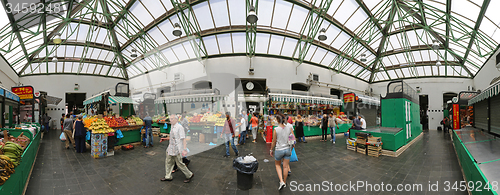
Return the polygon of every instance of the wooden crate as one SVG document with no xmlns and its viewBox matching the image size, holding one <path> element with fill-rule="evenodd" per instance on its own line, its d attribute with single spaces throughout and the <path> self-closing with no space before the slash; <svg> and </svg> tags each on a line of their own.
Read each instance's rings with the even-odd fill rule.
<svg viewBox="0 0 500 195">
<path fill-rule="evenodd" d="M 349 145 L 347 145 L 347 149 L 349 150 L 356 151 L 356 149 L 357 147 Z"/>
<path fill-rule="evenodd" d="M 381 146 L 375 147 L 377 146 L 368 145 L 367 149 L 370 150 L 377 151 L 381 151 L 382 147 Z"/>
<path fill-rule="evenodd" d="M 381 142 L 381 137 L 368 137 L 368 142 Z"/>
<path fill-rule="evenodd" d="M 379 157 L 381 155 L 381 151 L 378 151 L 368 150 L 368 156 Z"/>
<path fill-rule="evenodd" d="M 358 153 L 366 155 L 366 149 L 356 148 L 358 149 L 356 149 Z"/>
</svg>

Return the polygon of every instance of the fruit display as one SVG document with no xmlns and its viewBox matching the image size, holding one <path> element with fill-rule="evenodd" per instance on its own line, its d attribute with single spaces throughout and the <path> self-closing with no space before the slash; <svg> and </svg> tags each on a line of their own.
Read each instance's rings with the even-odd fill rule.
<svg viewBox="0 0 500 195">
<path fill-rule="evenodd" d="M 13 164 L 14 166 L 18 166 L 20 164 L 21 158 L 23 152 L 23 148 L 18 144 L 13 142 L 8 141 L 10 142 L 6 142 L 4 146 L 2 146 L 1 150 L 2 150 L 4 155 L 8 157 Z"/>
<path fill-rule="evenodd" d="M 9 141 L 17 144 L 22 148 L 24 149 L 25 148 L 29 145 L 30 141 L 30 140 L 27 136 L 23 135 L 25 133 L 21 133 L 18 137 L 9 136 L 9 137 L 3 139 L 4 142 Z M 4 143 L 0 143 L 0 146 L 6 145 Z"/>
<path fill-rule="evenodd" d="M 164 116 L 158 115 L 154 117 L 153 118 L 153 122 L 160 123 L 166 123 L 170 122 L 169 120 L 169 116 Z"/>
<path fill-rule="evenodd" d="M 90 126 L 91 124 L 97 121 L 97 117 L 93 116 L 94 117 L 88 117 L 83 120 L 83 121 L 85 128 L 91 127 Z"/>
<path fill-rule="evenodd" d="M 217 120 L 223 115 L 219 113 L 215 114 L 205 113 L 201 119 L 200 121 L 203 122 L 217 122 Z"/>
<path fill-rule="evenodd" d="M 136 125 L 143 125 L 143 120 L 138 117 L 133 116 L 129 118 L 125 121 L 131 126 Z"/>
<path fill-rule="evenodd" d="M 118 127 L 128 126 L 129 125 L 126 120 L 121 117 L 115 119 L 118 124 Z"/>
<path fill-rule="evenodd" d="M 192 117 L 187 117 L 189 122 L 192 123 L 197 123 L 201 122 L 201 117 L 202 119 L 203 115 L 199 114 L 197 115 L 196 115 Z"/>
<path fill-rule="evenodd" d="M 224 118 L 218 118 L 216 121 L 215 126 L 224 126 L 225 122 L 226 119 Z"/>
<path fill-rule="evenodd" d="M 92 133 L 97 134 L 110 133 L 115 132 L 107 123 L 104 119 L 97 119 L 96 121 L 91 124 L 88 128 Z"/>
<path fill-rule="evenodd" d="M 9 179 L 10 175 L 14 173 L 15 171 L 15 166 L 11 159 L 8 156 L 4 155 L 0 155 L 0 185 L 2 185 Z"/>
<path fill-rule="evenodd" d="M 128 126 L 128 123 L 121 117 L 117 118 L 113 117 L 104 117 L 104 119 L 109 126 L 110 127 L 121 127 Z"/>
</svg>

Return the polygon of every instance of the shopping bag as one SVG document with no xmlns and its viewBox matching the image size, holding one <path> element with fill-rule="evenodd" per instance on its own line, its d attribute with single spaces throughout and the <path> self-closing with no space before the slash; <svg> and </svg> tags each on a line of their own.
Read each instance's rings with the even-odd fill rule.
<svg viewBox="0 0 500 195">
<path fill-rule="evenodd" d="M 91 136 L 91 134 L 88 130 L 86 133 L 86 140 L 90 140 Z"/>
<path fill-rule="evenodd" d="M 118 140 L 119 139 L 120 139 L 124 137 L 121 131 L 122 130 L 117 130 L 116 132 Z"/>
<path fill-rule="evenodd" d="M 167 130 L 168 128 L 167 122 L 166 124 L 165 122 L 163 129 Z"/>
<path fill-rule="evenodd" d="M 295 148 L 292 148 L 290 160 L 290 162 L 294 162 L 298 161 L 298 158 L 295 151 Z"/>
<path fill-rule="evenodd" d="M 63 131 L 60 136 L 60 140 L 63 142 L 67 141 L 66 140 L 66 137 Z"/>
</svg>

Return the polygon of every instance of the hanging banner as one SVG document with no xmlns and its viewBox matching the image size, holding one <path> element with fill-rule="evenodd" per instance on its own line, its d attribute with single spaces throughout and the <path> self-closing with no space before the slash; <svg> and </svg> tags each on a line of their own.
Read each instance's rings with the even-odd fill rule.
<svg viewBox="0 0 500 195">
<path fill-rule="evenodd" d="M 32 86 L 24 86 L 22 87 L 12 87 L 12 92 L 19 96 L 20 99 L 22 100 L 29 99 L 33 99 L 34 94 L 34 90 Z"/>
<path fill-rule="evenodd" d="M 345 94 L 343 95 L 344 101 L 344 103 L 354 102 L 355 100 L 355 94 L 353 93 L 347 93 L 349 94 Z"/>
<path fill-rule="evenodd" d="M 457 104 L 453 104 L 453 129 L 460 129 L 459 109 L 459 105 Z"/>
</svg>

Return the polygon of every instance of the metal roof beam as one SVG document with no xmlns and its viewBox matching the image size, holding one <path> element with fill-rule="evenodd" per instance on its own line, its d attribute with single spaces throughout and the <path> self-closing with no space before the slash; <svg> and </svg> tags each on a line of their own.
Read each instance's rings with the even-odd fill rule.
<svg viewBox="0 0 500 195">
<path fill-rule="evenodd" d="M 106 61 L 94 59 L 84 58 L 63 57 L 62 57 L 57 57 L 59 63 L 60 62 L 70 62 L 87 63 L 96 64 L 109 66 L 113 66 L 113 62 Z M 38 63 L 51 62 L 44 58 L 34 58 L 32 62 L 33 63 Z"/>
<path fill-rule="evenodd" d="M 132 6 L 137 0 L 130 0 L 126 5 L 124 9 L 119 12 L 119 14 L 116 19 L 112 22 L 111 27 L 112 28 L 113 28 L 119 23 L 122 18 L 123 20 L 123 18 L 128 11 L 129 13 L 129 10 Z"/>
<path fill-rule="evenodd" d="M 206 37 L 214 35 L 221 34 L 241 32 L 246 32 L 246 25 L 236 25 L 234 26 L 229 26 L 216 28 L 212 29 L 208 29 L 200 32 L 201 37 Z M 286 37 L 296 39 L 298 40 L 300 37 L 299 35 L 277 30 L 265 28 L 266 29 L 257 28 L 257 33 L 263 33 L 283 36 Z M 312 44 L 333 53 L 350 58 L 350 56 L 335 48 L 331 46 L 315 40 Z M 158 47 L 159 51 L 183 42 L 187 40 L 185 36 L 174 40 L 173 40 L 165 44 Z M 365 65 L 360 61 L 356 59 L 351 60 L 366 69 L 370 70 L 370 68 Z M 142 59 L 144 56 L 138 56 L 137 59 Z M 127 67 L 132 64 L 128 62 Z"/>
<path fill-rule="evenodd" d="M 397 0 L 397 1 L 401 8 L 402 9 L 412 16 L 417 20 L 423 25 L 425 30 L 427 30 L 428 33 L 442 44 L 444 45 L 447 42 L 440 35 L 427 25 L 427 24 L 423 16 L 414 10 L 402 0 Z M 463 63 L 463 58 L 459 56 L 453 52 L 450 52 L 452 55 L 462 63 Z M 461 67 L 468 72 L 468 74 L 472 76 L 472 74 L 469 69 L 465 66 Z M 420 1 L 416 3 L 418 3 L 423 4 Z"/>
<path fill-rule="evenodd" d="M 383 57 L 396 54 L 408 52 L 406 51 L 413 51 L 428 50 L 432 50 L 432 48 L 430 46 L 426 45 L 415 45 L 417 46 L 412 46 L 408 49 L 398 49 L 387 51 L 386 51 L 380 55 L 384 56 Z M 439 49 L 445 49 L 445 47 L 441 45 L 440 45 Z"/>
<path fill-rule="evenodd" d="M 128 74 L 126 68 L 125 61 L 120 49 L 120 44 L 117 38 L 114 28 L 109 28 L 108 30 L 110 34 L 111 35 L 115 50 L 115 58 L 116 56 L 119 60 L 121 68 L 123 72 L 123 77 L 124 75 L 125 79 L 128 79 Z M 108 5 L 106 4 L 106 0 L 100 0 L 104 16 L 108 22 L 108 23 L 112 23 L 114 22 L 111 17 L 111 13 L 110 13 Z"/>
<path fill-rule="evenodd" d="M 397 9 L 396 5 L 393 4 L 391 8 L 387 24 L 384 27 L 382 31 L 383 36 L 381 41 L 380 41 L 378 49 L 376 55 L 376 59 L 372 62 L 371 73 L 369 80 L 369 83 L 373 82 L 376 68 L 380 63 L 383 56 L 382 57 L 382 52 L 386 50 L 386 44 L 388 37 L 389 37 L 388 32 L 392 24 L 393 24 L 395 15 L 396 15 Z M 391 80 L 392 80 L 388 74 L 386 71 L 387 77 Z M 384 67 L 383 64 L 382 67 Z"/>
<path fill-rule="evenodd" d="M 366 15 L 367 14 L 369 17 L 371 22 L 375 24 L 377 28 L 381 31 L 383 30 L 382 26 L 378 23 L 377 19 L 375 18 L 371 12 L 367 7 L 362 0 L 356 0 L 357 4 L 362 8 Z"/>
<path fill-rule="evenodd" d="M 465 66 L 465 63 L 470 52 L 478 31 L 484 17 L 484 15 L 486 11 L 489 6 L 490 0 L 484 0 L 477 20 L 475 24 L 475 26 L 472 32 L 468 46 L 466 51 L 462 62 L 462 66 Z M 468 72 L 471 76 L 472 77 L 474 76 L 469 70 Z"/>
<path fill-rule="evenodd" d="M 18 25 L 12 13 L 13 13 L 13 9 L 12 11 L 11 8 L 13 6 L 5 6 L 9 3 L 8 2 L 7 0 L 2 0 L 3 7 L 4 7 L 12 28 L 12 32 L 14 32 L 15 33 L 23 52 L 25 56 L 28 56 L 28 53 L 23 40 L 20 34 L 19 30 Z M 18 77 L 27 67 L 27 64 L 18 74 L 17 72 Z M 28 64 L 30 63 L 30 59 L 28 59 Z M 7 10 L 8 9 L 10 10 Z"/>
<path fill-rule="evenodd" d="M 395 35 L 399 33 L 410 31 L 419 30 L 419 29 L 423 29 L 423 27 L 419 25 L 415 25 L 411 24 L 412 25 L 403 26 L 405 27 L 401 28 L 398 30 L 393 31 L 388 33 L 389 36 Z"/>
<path fill-rule="evenodd" d="M 115 52 L 115 48 L 112 46 L 99 43 L 91 42 L 82 42 L 67 40 L 63 39 L 61 44 L 56 44 L 52 42 L 50 42 L 46 45 L 66 45 L 75 46 L 90 47 L 105 50 L 113 52 Z"/>
<path fill-rule="evenodd" d="M 420 62 L 416 62 L 413 64 L 401 64 L 397 65 L 389 66 L 386 67 L 386 70 L 392 70 L 406 68 L 411 68 L 421 66 L 435 66 L 435 65 L 437 61 L 422 61 Z M 448 62 L 450 66 L 461 66 L 460 62 L 456 61 L 450 61 Z M 382 72 L 380 71 L 375 71 L 378 72 Z"/>
<path fill-rule="evenodd" d="M 87 4 L 93 0 L 81 0 L 83 1 L 76 6 L 70 11 L 68 11 L 65 19 L 61 21 L 61 22 L 53 31 L 49 33 L 46 37 L 47 40 L 51 40 L 55 35 L 57 33 L 65 26 L 69 23 L 71 22 L 71 18 L 77 13 L 81 11 L 85 6 Z M 24 66 L 18 74 L 20 74 L 25 71 L 26 68 L 30 65 L 30 61 L 42 51 L 42 49 L 39 49 L 32 53 L 28 59 L 28 63 Z M 70 2 L 70 4 L 69 8 L 73 7 L 73 1 L 68 1 Z M 46 44 L 41 47 L 46 47 L 47 45 Z"/>
</svg>

